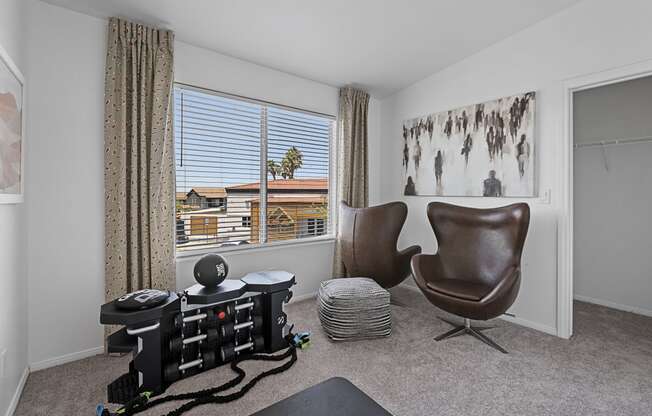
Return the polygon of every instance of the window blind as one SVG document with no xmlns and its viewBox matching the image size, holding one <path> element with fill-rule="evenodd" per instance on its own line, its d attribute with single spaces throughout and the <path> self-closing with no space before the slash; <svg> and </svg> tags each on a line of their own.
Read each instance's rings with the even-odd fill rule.
<svg viewBox="0 0 652 416">
<path fill-rule="evenodd" d="M 330 233 L 329 208 L 329 160 L 333 118 L 258 102 L 177 85 L 174 91 L 174 123 L 176 170 L 176 243 L 178 251 L 206 248 L 228 247 L 313 237 Z"/>
<path fill-rule="evenodd" d="M 281 177 L 274 180 L 273 176 L 268 175 L 267 211 L 268 211 L 267 234 L 268 241 L 312 237 L 327 234 L 329 230 L 329 201 L 328 197 L 329 159 L 332 119 L 312 115 L 271 106 L 268 110 L 267 133 L 267 141 L 268 159 L 281 164 Z"/>
</svg>

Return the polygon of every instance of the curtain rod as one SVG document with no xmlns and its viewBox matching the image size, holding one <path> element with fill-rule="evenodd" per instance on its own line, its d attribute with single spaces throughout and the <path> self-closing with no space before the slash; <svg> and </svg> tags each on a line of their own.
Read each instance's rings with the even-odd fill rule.
<svg viewBox="0 0 652 416">
<path fill-rule="evenodd" d="M 619 139 L 596 141 L 584 143 L 578 143 L 573 145 L 574 148 L 592 147 L 605 146 L 609 146 L 625 144 L 641 143 L 648 142 L 652 142 L 652 136 L 642 136 L 644 137 L 631 138 Z"/>
</svg>

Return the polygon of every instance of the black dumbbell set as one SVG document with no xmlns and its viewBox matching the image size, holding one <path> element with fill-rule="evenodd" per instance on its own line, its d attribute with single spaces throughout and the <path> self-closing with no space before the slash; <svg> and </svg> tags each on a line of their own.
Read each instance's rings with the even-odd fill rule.
<svg viewBox="0 0 652 416">
<path fill-rule="evenodd" d="M 101 307 L 100 323 L 107 325 L 120 325 L 125 326 L 107 338 L 108 353 L 120 353 L 133 352 L 134 356 L 127 373 L 108 385 L 108 401 L 114 403 L 125 403 L 145 390 L 158 394 L 163 392 L 170 384 L 178 380 L 229 362 L 240 355 L 258 352 L 271 353 L 287 347 L 286 335 L 288 331 L 287 318 L 282 306 L 290 300 L 292 293 L 289 289 L 295 282 L 295 276 L 285 271 L 269 271 L 248 274 L 239 280 L 218 280 L 221 284 L 209 286 L 197 284 L 179 293 L 171 293 L 154 290 L 145 290 L 126 295 Z M 204 283 L 205 279 L 196 278 Z"/>
</svg>

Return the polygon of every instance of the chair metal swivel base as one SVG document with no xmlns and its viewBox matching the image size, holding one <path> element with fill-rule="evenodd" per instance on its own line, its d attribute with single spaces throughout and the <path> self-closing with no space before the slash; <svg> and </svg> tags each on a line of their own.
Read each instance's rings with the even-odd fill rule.
<svg viewBox="0 0 652 416">
<path fill-rule="evenodd" d="M 488 337 L 480 332 L 487 329 L 491 329 L 492 327 L 472 328 L 470 319 L 464 319 L 464 325 L 459 325 L 443 318 L 438 318 L 456 328 L 434 338 L 437 341 L 441 341 L 445 339 L 455 337 L 461 335 L 468 334 L 473 336 L 488 345 L 507 355 L 508 352 Z"/>
</svg>

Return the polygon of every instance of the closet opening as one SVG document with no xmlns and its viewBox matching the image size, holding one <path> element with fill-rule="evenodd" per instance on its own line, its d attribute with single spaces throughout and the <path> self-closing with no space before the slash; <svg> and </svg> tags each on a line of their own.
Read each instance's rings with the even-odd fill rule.
<svg viewBox="0 0 652 416">
<path fill-rule="evenodd" d="M 575 336 L 613 338 L 614 342 L 626 344 L 649 341 L 652 325 L 652 200 L 652 75 L 573 92 L 572 102 L 573 172 L 572 198 L 573 202 L 573 332 Z"/>
</svg>

